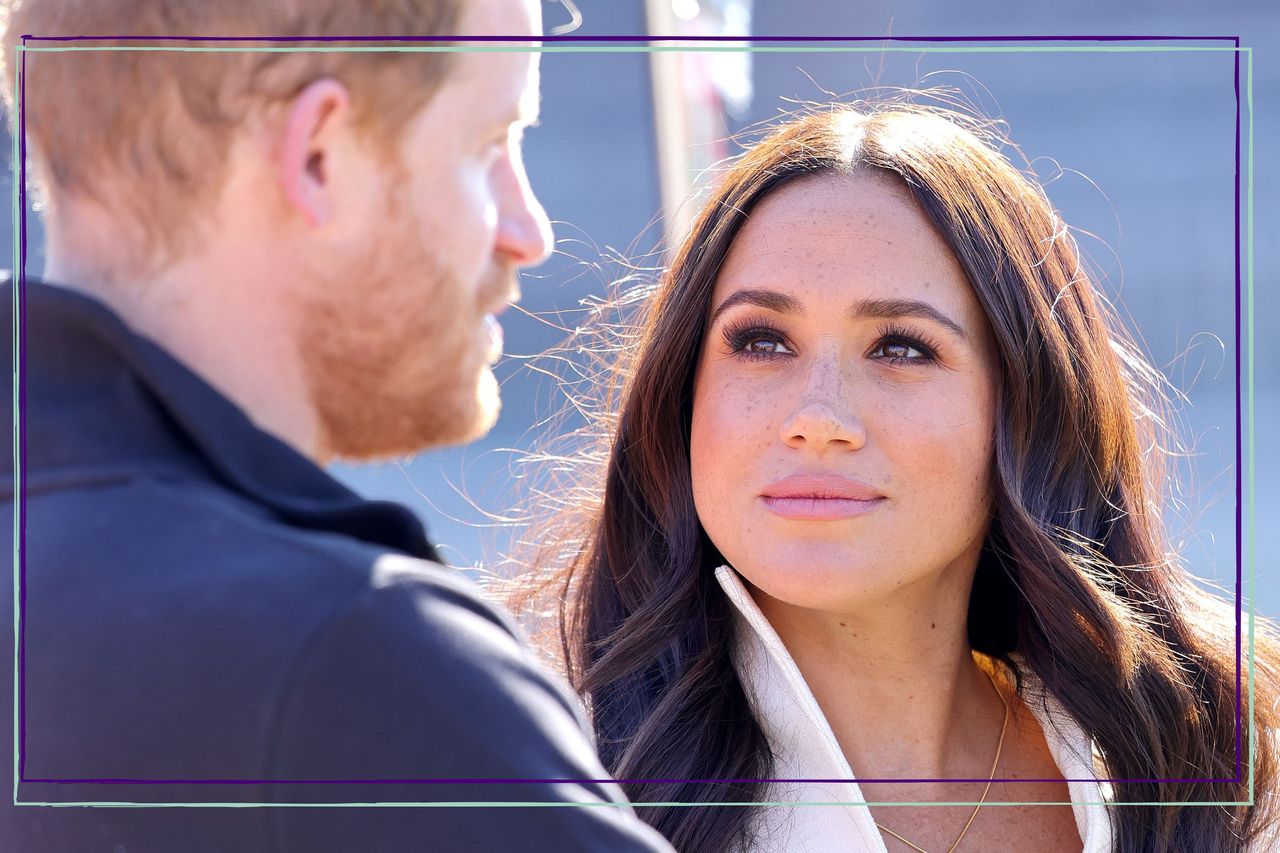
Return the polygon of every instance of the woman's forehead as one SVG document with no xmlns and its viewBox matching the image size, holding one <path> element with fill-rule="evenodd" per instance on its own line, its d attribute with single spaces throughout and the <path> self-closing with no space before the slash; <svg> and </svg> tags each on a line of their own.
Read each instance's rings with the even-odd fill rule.
<svg viewBox="0 0 1280 853">
<path fill-rule="evenodd" d="M 759 201 L 738 233 L 719 272 L 716 288 L 717 301 L 737 289 L 766 287 L 794 292 L 797 298 L 857 300 L 868 296 L 891 298 L 907 293 L 927 293 L 958 308 L 974 299 L 965 274 L 950 247 L 901 180 L 880 170 L 867 169 L 851 174 L 820 174 L 792 180 Z"/>
</svg>

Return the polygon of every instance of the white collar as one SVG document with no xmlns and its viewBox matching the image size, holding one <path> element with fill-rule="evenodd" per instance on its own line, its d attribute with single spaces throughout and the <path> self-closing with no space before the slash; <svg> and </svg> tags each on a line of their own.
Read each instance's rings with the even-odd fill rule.
<svg viewBox="0 0 1280 853">
<path fill-rule="evenodd" d="M 886 849 L 857 783 L 832 730 L 796 664 L 735 571 L 723 565 L 716 572 L 717 581 L 736 609 L 737 637 L 733 651 L 734 665 L 754 714 L 774 755 L 774 779 L 847 780 L 770 783 L 766 799 L 775 802 L 827 803 L 854 807 L 836 808 L 762 808 L 755 828 L 768 850 L 805 851 L 846 850 L 885 853 Z M 1106 853 L 1112 849 L 1112 827 L 1105 803 L 1112 799 L 1111 785 L 1091 779 L 1104 775 L 1093 744 L 1078 724 L 1030 672 L 1024 673 L 1024 693 L 1027 705 L 1043 729 L 1049 749 L 1064 778 L 1069 779 L 1068 786 L 1085 853 Z"/>
</svg>

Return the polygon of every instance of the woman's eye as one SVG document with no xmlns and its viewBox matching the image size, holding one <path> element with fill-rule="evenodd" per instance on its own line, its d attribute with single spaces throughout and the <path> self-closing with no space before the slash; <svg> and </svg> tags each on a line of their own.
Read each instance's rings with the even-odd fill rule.
<svg viewBox="0 0 1280 853">
<path fill-rule="evenodd" d="M 879 343 L 873 351 L 872 356 L 876 358 L 886 359 L 895 364 L 902 362 L 922 362 L 932 360 L 930 355 L 919 348 L 903 341 L 893 340 L 886 340 Z"/>
<path fill-rule="evenodd" d="M 778 340 L 765 337 L 757 337 L 745 342 L 739 350 L 750 355 L 761 355 L 790 354 L 790 350 Z"/>
<path fill-rule="evenodd" d="M 895 358 L 912 358 L 914 353 L 916 357 L 922 357 L 922 354 L 914 348 L 902 343 L 887 342 L 882 344 L 879 351 L 886 357 Z"/>
<path fill-rule="evenodd" d="M 726 324 L 722 333 L 724 343 L 728 352 L 745 359 L 772 359 L 776 357 L 793 355 L 794 351 L 784 343 L 786 337 L 781 331 L 762 324 L 752 323 Z"/>
</svg>

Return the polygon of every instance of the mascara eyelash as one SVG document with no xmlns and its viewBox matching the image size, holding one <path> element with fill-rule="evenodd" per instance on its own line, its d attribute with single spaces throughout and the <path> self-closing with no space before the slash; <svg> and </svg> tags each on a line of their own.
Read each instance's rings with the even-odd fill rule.
<svg viewBox="0 0 1280 853">
<path fill-rule="evenodd" d="M 892 364 L 897 365 L 903 362 L 933 362 L 937 360 L 938 346 L 931 338 L 919 330 L 895 324 L 891 324 L 881 328 L 878 333 L 878 337 L 873 350 L 891 344 L 903 345 L 916 350 L 921 354 L 922 358 L 891 357 L 887 360 Z"/>
<path fill-rule="evenodd" d="M 742 349 L 750 342 L 760 339 L 771 339 L 791 350 L 783 332 L 775 327 L 758 320 L 744 320 L 726 323 L 721 334 L 725 344 L 732 354 L 749 359 L 769 359 L 785 354 L 777 353 L 749 352 Z"/>
</svg>

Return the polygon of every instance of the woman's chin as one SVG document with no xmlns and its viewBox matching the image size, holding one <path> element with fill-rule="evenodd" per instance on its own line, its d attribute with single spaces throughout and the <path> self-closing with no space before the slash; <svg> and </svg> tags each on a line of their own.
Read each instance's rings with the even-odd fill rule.
<svg viewBox="0 0 1280 853">
<path fill-rule="evenodd" d="M 894 585 L 894 579 L 883 568 L 869 566 L 855 555 L 833 555 L 828 547 L 825 553 L 775 553 L 771 556 L 767 550 L 753 552 L 744 565 L 734 564 L 735 569 L 755 588 L 771 598 L 793 606 L 822 610 L 839 610 L 856 607 L 859 602 L 871 600 Z"/>
</svg>

